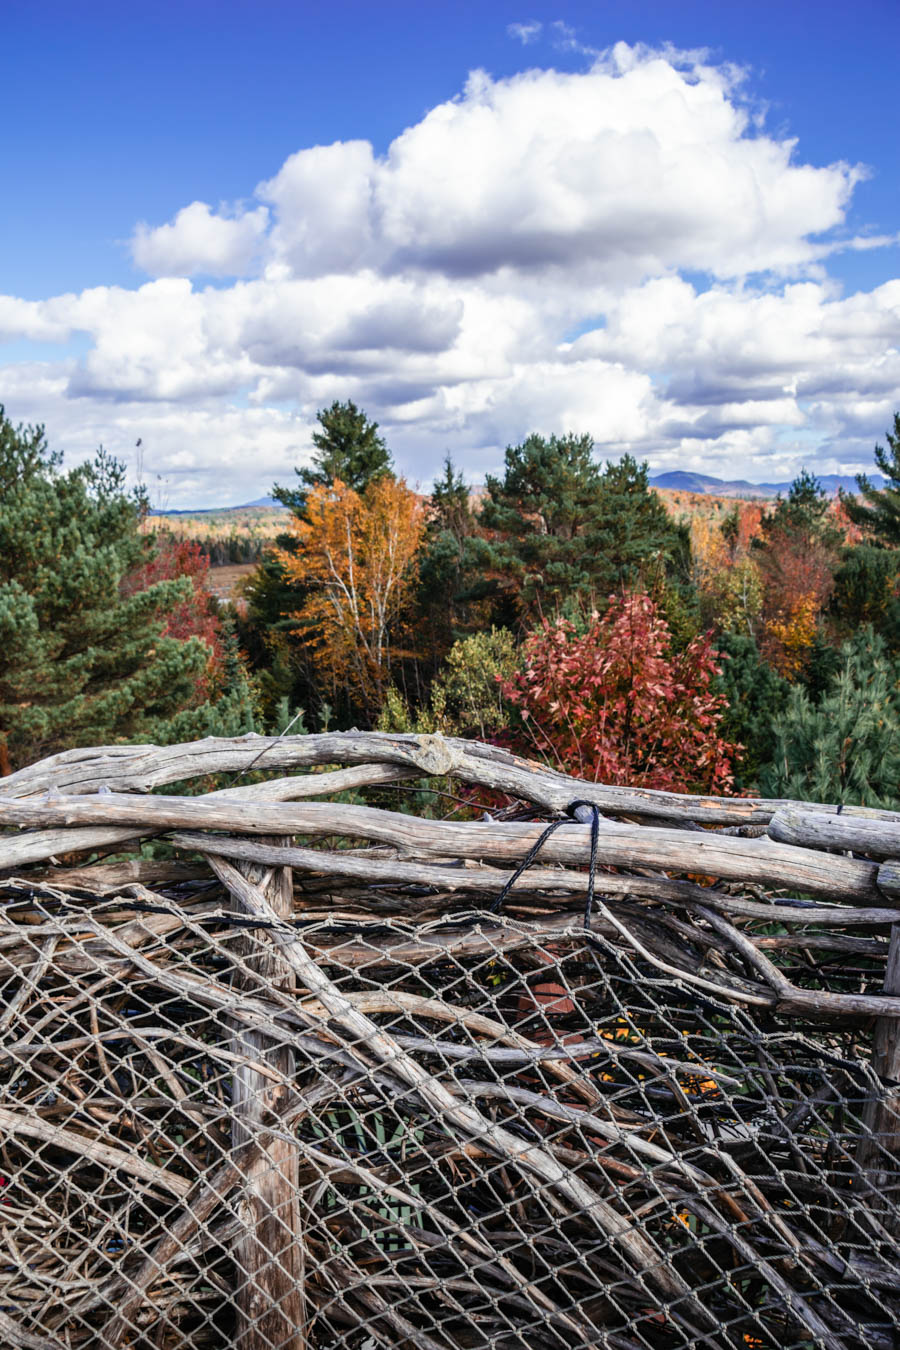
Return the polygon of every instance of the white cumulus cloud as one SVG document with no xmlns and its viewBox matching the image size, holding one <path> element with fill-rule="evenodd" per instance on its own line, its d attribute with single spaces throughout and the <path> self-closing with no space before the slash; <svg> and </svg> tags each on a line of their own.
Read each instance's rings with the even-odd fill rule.
<svg viewBox="0 0 900 1350">
<path fill-rule="evenodd" d="M 78 458 L 102 441 L 114 450 L 141 435 L 172 482 L 172 505 L 215 504 L 258 496 L 308 453 L 317 408 L 351 397 L 380 422 L 402 468 L 412 480 L 428 481 L 448 447 L 474 477 L 498 467 L 504 445 L 532 432 L 590 431 L 602 456 L 636 453 L 658 469 L 679 465 L 759 478 L 787 477 L 803 463 L 828 469 L 866 465 L 900 389 L 900 279 L 848 296 L 827 275 L 831 253 L 895 244 L 896 235 L 848 234 L 847 212 L 862 166 L 805 163 L 801 147 L 749 115 L 737 72 L 698 53 L 656 52 L 620 44 L 578 73 L 535 68 L 501 80 L 476 71 L 456 98 L 440 104 L 398 135 L 382 156 L 363 140 L 300 148 L 240 206 L 216 209 L 195 200 L 162 225 L 139 224 L 132 239 L 133 260 L 151 279 L 132 288 L 109 286 L 35 300 L 0 295 L 0 341 L 74 344 L 69 359 L 6 366 L 0 396 L 13 416 L 46 421 L 55 441 Z"/>
<path fill-rule="evenodd" d="M 265 206 L 231 216 L 214 213 L 208 204 L 196 200 L 179 211 L 171 223 L 152 228 L 144 223 L 138 223 L 132 242 L 133 259 L 139 268 L 152 276 L 190 276 L 199 273 L 218 276 L 241 276 L 251 269 L 257 258 L 261 242 L 267 226 L 269 213 Z"/>
</svg>

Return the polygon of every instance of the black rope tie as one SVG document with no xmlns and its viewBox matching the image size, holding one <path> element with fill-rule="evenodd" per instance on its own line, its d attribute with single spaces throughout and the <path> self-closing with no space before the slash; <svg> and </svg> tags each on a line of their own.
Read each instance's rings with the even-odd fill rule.
<svg viewBox="0 0 900 1350">
<path fill-rule="evenodd" d="M 497 898 L 490 907 L 490 912 L 500 912 L 503 904 L 515 884 L 525 872 L 536 861 L 548 839 L 560 826 L 571 823 L 576 810 L 583 806 L 591 811 L 590 857 L 584 920 L 585 930 L 590 928 L 594 900 L 599 834 L 600 811 L 595 803 L 579 799 L 572 802 L 567 806 L 565 817 L 550 824 L 541 834 L 522 861 L 505 884 Z"/>
<path fill-rule="evenodd" d="M 591 811 L 590 851 L 588 885 L 584 915 L 584 926 L 585 930 L 590 930 L 594 899 L 599 837 L 600 809 L 595 803 L 582 800 L 577 800 L 569 804 L 566 812 L 574 817 L 576 810 L 581 806 Z"/>
</svg>

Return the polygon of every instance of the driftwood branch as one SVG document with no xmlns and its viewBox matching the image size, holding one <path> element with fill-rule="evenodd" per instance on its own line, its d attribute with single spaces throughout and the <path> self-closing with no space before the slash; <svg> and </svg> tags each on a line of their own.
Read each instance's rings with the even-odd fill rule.
<svg viewBox="0 0 900 1350">
<path fill-rule="evenodd" d="M 443 776 L 501 791 L 549 810 L 565 809 L 575 799 L 595 802 L 603 811 L 714 825 L 767 824 L 778 809 L 807 804 L 752 798 L 699 797 L 633 787 L 618 787 L 584 782 L 514 755 L 498 747 L 440 736 L 348 731 L 306 736 L 217 738 L 175 746 L 117 746 L 68 751 L 22 769 L 0 781 L 0 797 L 29 797 L 52 791 L 78 794 L 109 790 L 146 793 L 171 783 L 217 774 L 239 774 L 247 771 L 298 770 L 326 764 L 394 766 L 409 776 Z M 896 818 L 896 813 L 881 812 L 883 819 Z"/>
<path fill-rule="evenodd" d="M 542 827 L 519 823 L 424 821 L 403 814 L 358 806 L 312 802 L 300 804 L 268 803 L 261 805 L 246 800 L 212 801 L 207 799 L 154 796 L 142 798 L 110 793 L 102 799 L 102 815 L 109 824 L 158 834 L 168 830 L 208 829 L 255 835 L 276 833 L 320 838 L 341 835 L 390 844 L 404 850 L 469 859 L 519 860 L 529 852 L 542 832 Z M 864 860 L 824 857 L 815 851 L 777 843 L 767 838 L 750 839 L 604 822 L 600 838 L 598 860 L 602 865 L 632 868 L 653 867 L 795 889 L 806 893 L 870 901 L 876 898 L 877 865 Z M 25 799 L 0 801 L 0 826 L 90 826 L 98 817 L 98 798 L 69 796 L 50 802 Z M 560 829 L 547 842 L 542 855 L 549 861 L 585 866 L 589 853 L 589 827 L 573 823 Z M 9 861 L 9 840 L 0 838 L 0 867 L 19 865 L 18 860 Z"/>
<path fill-rule="evenodd" d="M 234 1249 L 235 1264 L 243 1279 L 236 1294 L 238 1315 L 234 1341 L 239 1350 L 265 1350 L 273 1344 L 288 1350 L 305 1350 L 307 1320 L 304 1283 L 304 1248 L 299 1201 L 299 1151 L 295 1142 L 278 1134 L 261 1150 L 244 1176 L 239 1211 L 245 1227 Z M 232 1143 L 235 1150 L 259 1137 L 266 1122 L 285 1114 L 295 1070 L 293 1050 L 287 1036 L 275 1040 L 238 1023 L 233 1048 L 241 1061 L 232 1078 Z M 271 941 L 244 946 L 238 984 L 251 989 L 261 987 L 288 992 L 294 989 L 293 972 Z M 258 883 L 273 916 L 287 920 L 292 913 L 292 881 L 289 867 L 265 871 L 252 863 L 247 869 L 248 880 Z M 277 1074 L 275 1083 L 251 1066 L 261 1060 Z"/>
</svg>

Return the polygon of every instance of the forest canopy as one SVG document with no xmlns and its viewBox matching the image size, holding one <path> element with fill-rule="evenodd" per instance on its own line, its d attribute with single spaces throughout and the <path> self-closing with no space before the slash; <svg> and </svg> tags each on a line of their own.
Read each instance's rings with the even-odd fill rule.
<svg viewBox="0 0 900 1350">
<path fill-rule="evenodd" d="M 502 471 L 473 490 L 449 457 L 428 496 L 402 480 L 380 427 L 350 399 L 320 410 L 311 461 L 273 495 L 288 509 L 277 540 L 253 545 L 254 564 L 237 608 L 220 607 L 209 589 L 210 548 L 148 529 L 147 500 L 126 488 L 125 468 L 101 449 L 91 462 L 66 471 L 40 427 L 13 426 L 0 408 L 0 771 L 69 745 L 136 740 L 171 741 L 203 734 L 358 726 L 477 735 L 590 779 L 703 792 L 754 791 L 874 805 L 895 803 L 900 745 L 900 414 L 874 454 L 886 486 L 878 490 L 861 474 L 858 495 L 830 499 L 806 470 L 776 501 L 665 501 L 650 485 L 648 467 L 629 456 L 602 463 L 588 434 L 532 435 L 506 448 Z"/>
</svg>

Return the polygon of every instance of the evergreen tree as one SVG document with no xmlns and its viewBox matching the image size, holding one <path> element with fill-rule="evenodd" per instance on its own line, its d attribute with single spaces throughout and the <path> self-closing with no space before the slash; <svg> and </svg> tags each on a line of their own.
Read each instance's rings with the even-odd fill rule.
<svg viewBox="0 0 900 1350">
<path fill-rule="evenodd" d="M 589 435 L 544 438 L 533 433 L 520 445 L 507 447 L 503 480 L 487 476 L 488 497 L 480 514 L 481 523 L 499 536 L 494 545 L 494 562 L 498 572 L 505 575 L 507 586 L 519 588 L 525 609 L 547 608 L 578 591 L 593 590 L 600 598 L 637 577 L 642 565 L 654 556 L 669 566 L 683 549 L 683 542 L 656 493 L 649 488 L 647 464 L 640 465 L 629 455 L 602 471 L 592 458 L 593 443 Z"/>
<path fill-rule="evenodd" d="M 314 701 L 314 676 L 309 652 L 298 638 L 298 631 L 302 626 L 292 612 L 298 603 L 298 589 L 289 580 L 279 553 L 296 551 L 297 541 L 293 534 L 285 532 L 276 536 L 273 548 L 265 553 L 242 589 L 246 607 L 235 619 L 237 634 L 241 649 L 246 653 L 258 690 L 263 725 L 274 728 L 282 705 L 292 710 L 298 707 L 310 708 Z"/>
<path fill-rule="evenodd" d="M 29 482 L 59 468 L 62 458 L 60 452 L 51 452 L 48 447 L 43 425 L 31 426 L 13 425 L 6 416 L 4 406 L 0 403 L 0 499 L 15 488 L 17 484 Z"/>
<path fill-rule="evenodd" d="M 419 619 L 417 626 L 423 637 L 426 652 L 423 663 L 429 674 L 434 674 L 440 662 L 460 635 L 475 628 L 480 630 L 489 625 L 490 606 L 480 602 L 493 589 L 482 569 L 486 547 L 479 533 L 478 522 L 471 508 L 469 490 L 448 453 L 445 460 L 443 477 L 435 481 L 430 501 L 430 510 L 420 565 L 417 604 Z"/>
<path fill-rule="evenodd" d="M 817 707 L 803 688 L 796 686 L 790 689 L 785 710 L 773 725 L 775 745 L 772 762 L 759 775 L 764 795 L 896 809 L 900 790 L 900 679 L 883 640 L 868 627 L 842 646 L 840 669 Z"/>
<path fill-rule="evenodd" d="M 70 746 L 136 739 L 157 740 L 176 739 L 185 723 L 176 716 L 188 709 L 200 714 L 197 688 L 206 675 L 211 649 L 197 636 L 185 639 L 163 635 L 171 612 L 193 596 L 190 577 L 166 579 L 129 594 L 123 582 L 147 560 L 153 542 L 139 533 L 140 502 L 124 492 L 124 467 L 101 451 L 95 461 L 64 474 L 59 471 L 59 456 L 48 453 L 42 428 L 15 428 L 0 413 L 0 743 L 11 766 Z M 215 709 L 209 705 L 201 712 L 208 730 L 216 725 Z"/>
<path fill-rule="evenodd" d="M 474 532 L 475 523 L 470 504 L 470 494 L 462 473 L 454 468 L 449 451 L 445 456 L 443 478 L 435 480 L 431 496 L 430 528 L 436 533 L 450 533 L 458 540 L 463 540 Z"/>
<path fill-rule="evenodd" d="M 886 431 L 887 449 L 876 442 L 874 454 L 876 464 L 887 481 L 883 490 L 876 489 L 866 475 L 857 475 L 857 483 L 862 501 L 842 493 L 842 501 L 851 521 L 861 526 L 877 540 L 890 547 L 900 546 L 900 412 L 894 412 L 893 431 Z"/>
<path fill-rule="evenodd" d="M 900 551 L 875 544 L 861 544 L 844 551 L 840 565 L 835 574 L 831 608 L 839 628 L 849 635 L 868 623 L 884 637 L 892 653 L 900 650 Z"/>
<path fill-rule="evenodd" d="M 821 624 L 816 630 L 809 646 L 805 664 L 798 681 L 806 691 L 814 705 L 818 705 L 830 690 L 841 668 L 842 659 L 840 650 Z"/>
<path fill-rule="evenodd" d="M 684 585 L 690 576 L 690 525 L 675 522 L 669 517 L 662 499 L 649 485 L 649 467 L 646 461 L 640 464 L 627 453 L 617 462 L 608 462 L 601 477 L 600 509 L 596 518 L 596 544 L 606 564 L 606 581 L 598 580 L 594 584 L 605 591 L 635 583 L 652 562 L 658 565 L 660 578 L 665 577 Z"/>
<path fill-rule="evenodd" d="M 169 718 L 163 729 L 162 739 L 171 743 L 199 739 L 208 736 L 235 737 L 256 731 L 258 694 L 249 677 L 240 649 L 233 620 L 229 617 L 223 622 L 223 637 L 224 655 L 222 674 L 213 698 L 194 708 L 186 708 Z"/>
<path fill-rule="evenodd" d="M 743 791 L 753 788 L 762 767 L 771 761 L 775 752 L 774 722 L 785 706 L 790 687 L 787 681 L 763 660 L 753 638 L 745 634 L 721 633 L 714 642 L 722 658 L 721 671 L 716 682 L 716 691 L 724 695 L 728 705 L 722 719 L 721 733 L 730 741 L 739 743 L 743 748 L 738 758 L 735 773 L 735 791 Z"/>
<path fill-rule="evenodd" d="M 817 477 L 804 468 L 790 485 L 787 498 L 778 496 L 774 510 L 762 518 L 758 547 L 765 547 L 767 541 L 781 534 L 803 535 L 820 542 L 827 547 L 834 547 L 840 544 L 842 537 L 840 529 L 831 520 L 828 498 Z"/>
<path fill-rule="evenodd" d="M 312 437 L 316 450 L 311 466 L 294 469 L 301 486 L 292 488 L 275 485 L 273 495 L 299 517 L 304 515 L 306 497 L 313 487 L 330 485 L 337 478 L 357 492 L 362 492 L 370 481 L 393 472 L 392 457 L 382 437 L 378 436 L 378 424 L 370 421 L 366 415 L 353 401 L 341 402 L 335 400 L 330 407 L 316 413 L 320 428 Z"/>
</svg>

